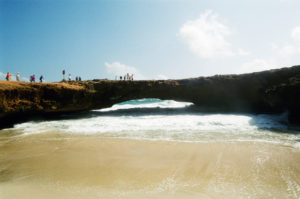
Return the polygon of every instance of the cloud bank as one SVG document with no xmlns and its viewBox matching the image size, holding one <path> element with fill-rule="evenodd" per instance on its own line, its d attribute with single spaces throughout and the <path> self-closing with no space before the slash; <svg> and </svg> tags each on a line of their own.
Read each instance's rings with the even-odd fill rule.
<svg viewBox="0 0 300 199">
<path fill-rule="evenodd" d="M 283 57 L 288 58 L 295 55 L 299 56 L 300 52 L 300 26 L 297 26 L 291 30 L 290 37 L 291 35 L 292 42 L 286 43 L 283 45 L 278 45 L 275 43 L 272 44 L 272 47 L 278 55 Z"/>
<path fill-rule="evenodd" d="M 278 68 L 279 66 L 275 64 L 272 60 L 257 59 L 253 59 L 255 60 L 242 64 L 242 66 L 239 71 L 239 74 L 246 73 L 257 72 L 267 70 Z"/>
<path fill-rule="evenodd" d="M 168 77 L 162 74 L 158 74 L 160 75 L 157 75 L 155 79 L 158 80 L 165 80 L 170 79 Z"/>
<path fill-rule="evenodd" d="M 240 67 L 239 73 L 257 72 L 260 71 L 274 69 L 289 66 L 295 65 L 299 63 L 300 59 L 299 60 L 300 54 L 300 26 L 297 26 L 290 30 L 290 36 L 289 41 L 287 41 L 283 44 L 279 45 L 275 43 L 272 43 L 271 46 L 275 54 L 275 56 L 273 56 L 268 59 L 255 59 L 246 63 L 242 64 L 241 69 Z"/>
<path fill-rule="evenodd" d="M 202 58 L 214 58 L 220 56 L 224 57 L 240 55 L 247 55 L 248 53 L 241 49 L 234 51 L 231 44 L 226 38 L 231 35 L 231 29 L 220 21 L 218 15 L 213 13 L 213 11 L 209 10 L 201 14 L 199 18 L 195 20 L 191 20 L 184 23 L 182 27 L 180 28 L 179 35 L 185 43 L 186 43 L 190 50 Z"/>
<path fill-rule="evenodd" d="M 299 41 L 300 41 L 300 26 L 297 27 L 296 26 L 293 30 L 292 28 L 291 35 L 291 36 L 294 40 Z"/>
</svg>

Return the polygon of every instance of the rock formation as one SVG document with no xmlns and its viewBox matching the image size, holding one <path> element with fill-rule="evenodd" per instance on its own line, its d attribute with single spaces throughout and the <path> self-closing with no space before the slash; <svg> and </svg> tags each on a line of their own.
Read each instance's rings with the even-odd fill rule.
<svg viewBox="0 0 300 199">
<path fill-rule="evenodd" d="M 173 80 L 122 81 L 100 80 L 77 82 L 47 83 L 0 82 L 0 123 L 3 125 L 11 122 L 18 118 L 24 118 L 31 115 L 49 115 L 53 114 L 104 108 L 109 107 L 116 103 L 134 99 L 149 98 L 169 99 L 180 101 L 192 102 L 197 105 L 200 111 L 207 112 L 236 112 L 259 113 L 279 113 L 288 111 L 290 122 L 300 123 L 300 66 L 239 75 L 217 75 L 210 77 L 202 77 L 189 79 Z"/>
</svg>

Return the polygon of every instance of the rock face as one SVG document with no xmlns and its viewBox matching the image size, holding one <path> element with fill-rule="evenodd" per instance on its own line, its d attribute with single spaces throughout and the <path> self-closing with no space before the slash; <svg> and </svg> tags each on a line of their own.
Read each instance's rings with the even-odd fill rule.
<svg viewBox="0 0 300 199">
<path fill-rule="evenodd" d="M 300 123 L 300 66 L 293 67 L 254 73 L 238 75 L 218 75 L 210 77 L 202 77 L 190 79 L 176 80 L 138 81 L 121 81 L 97 80 L 80 82 L 48 83 L 0 82 L 0 123 L 3 124 L 13 121 L 15 117 L 22 118 L 32 115 L 49 114 L 88 110 L 109 107 L 116 103 L 134 99 L 149 98 L 170 99 L 180 101 L 192 102 L 199 107 L 199 111 L 228 112 L 267 113 L 279 113 L 288 111 L 290 122 Z"/>
</svg>

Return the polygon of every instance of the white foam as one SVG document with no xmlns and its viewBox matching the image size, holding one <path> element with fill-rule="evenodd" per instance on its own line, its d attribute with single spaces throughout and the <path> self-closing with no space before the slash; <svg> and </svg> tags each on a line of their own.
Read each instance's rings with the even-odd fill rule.
<svg viewBox="0 0 300 199">
<path fill-rule="evenodd" d="M 139 100 L 132 100 L 124 103 L 116 104 L 109 108 L 99 109 L 100 110 L 95 110 L 93 111 L 106 112 L 120 110 L 138 108 L 181 108 L 187 107 L 192 105 L 194 103 L 186 102 L 179 102 L 172 100 L 164 100 L 150 99 L 141 99 Z M 148 101 L 150 103 L 145 103 Z"/>
<path fill-rule="evenodd" d="M 294 145 L 300 141 L 300 135 L 294 132 L 290 133 L 286 125 L 282 122 L 286 116 L 282 115 L 249 115 L 227 114 L 198 114 L 194 113 L 176 114 L 167 114 L 163 113 L 159 114 L 119 114 L 116 116 L 105 112 L 113 112 L 120 109 L 141 108 L 149 107 L 152 108 L 160 107 L 158 108 L 182 107 L 189 106 L 192 104 L 172 101 L 150 101 L 150 103 L 145 103 L 148 101 L 142 100 L 129 103 L 118 104 L 109 109 L 103 109 L 98 111 L 99 115 L 95 114 L 93 117 L 76 119 L 50 121 L 32 122 L 28 122 L 20 124 L 14 126 L 14 129 L 26 135 L 30 134 L 50 132 L 57 132 L 71 134 L 75 133 L 80 134 L 94 135 L 106 137 L 112 137 L 138 139 L 172 140 L 177 141 L 247 141 L 280 143 L 290 145 Z"/>
</svg>

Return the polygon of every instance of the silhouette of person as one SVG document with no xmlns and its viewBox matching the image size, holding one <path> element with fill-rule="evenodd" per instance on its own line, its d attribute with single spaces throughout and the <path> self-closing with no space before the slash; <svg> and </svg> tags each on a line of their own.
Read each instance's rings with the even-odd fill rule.
<svg viewBox="0 0 300 199">
<path fill-rule="evenodd" d="M 63 80 L 65 80 L 65 70 L 62 71 L 63 76 Z"/>
<path fill-rule="evenodd" d="M 11 77 L 11 73 L 7 72 L 6 79 L 8 81 L 10 81 Z"/>
<path fill-rule="evenodd" d="M 16 81 L 20 81 L 20 78 L 19 71 L 16 75 Z"/>
</svg>

